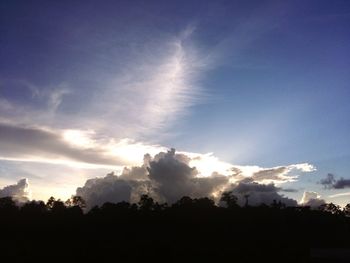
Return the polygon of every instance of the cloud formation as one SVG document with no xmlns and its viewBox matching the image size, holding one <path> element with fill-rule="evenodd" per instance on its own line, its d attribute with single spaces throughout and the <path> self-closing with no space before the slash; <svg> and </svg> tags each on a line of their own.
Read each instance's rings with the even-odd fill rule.
<svg viewBox="0 0 350 263">
<path fill-rule="evenodd" d="M 0 123 L 0 158 L 7 159 L 37 159 L 56 160 L 58 159 L 93 164 L 107 165 L 111 166 L 120 164 L 120 160 L 114 156 L 107 156 L 103 150 L 97 147 L 87 149 L 71 144 L 64 140 L 63 136 L 56 131 L 56 132 L 35 127 L 26 127 L 4 123 Z"/>
<path fill-rule="evenodd" d="M 281 191 L 284 192 L 294 193 L 298 192 L 298 189 L 290 188 L 281 188 Z"/>
<path fill-rule="evenodd" d="M 128 181 L 120 179 L 113 174 L 108 174 L 106 177 L 102 178 L 91 179 L 87 180 L 84 186 L 76 189 L 76 195 L 83 197 L 87 204 L 90 208 L 96 205 L 101 205 L 106 202 L 111 202 L 115 203 L 123 201 L 130 201 L 132 187 Z"/>
<path fill-rule="evenodd" d="M 187 113 L 189 108 L 202 100 L 203 90 L 198 83 L 198 79 L 207 66 L 203 61 L 206 54 L 201 54 L 192 42 L 194 27 L 188 27 L 178 34 L 141 43 L 148 50 L 144 53 L 138 53 L 136 57 L 127 58 L 122 68 L 118 68 L 113 75 L 106 79 L 101 79 L 99 89 L 89 108 L 83 114 L 84 122 L 88 123 L 93 115 L 95 126 L 114 137 L 118 136 L 135 138 L 148 137 L 155 134 L 160 137 L 160 132 L 171 132 L 170 128 L 179 117 Z"/>
<path fill-rule="evenodd" d="M 147 194 L 159 202 L 163 202 L 172 203 L 184 196 L 188 196 L 192 198 L 209 197 L 217 201 L 223 191 L 231 190 L 238 198 L 240 205 L 244 204 L 246 199 L 246 195 L 249 195 L 249 205 L 271 204 L 274 201 L 283 203 L 288 206 L 293 206 L 298 205 L 296 201 L 278 193 L 283 188 L 277 187 L 272 183 L 266 184 L 260 182 L 267 178 L 281 182 L 280 178 L 283 178 L 282 182 L 289 180 L 280 176 L 285 176 L 286 171 L 294 170 L 290 167 L 261 169 L 258 174 L 255 171 L 250 174 L 237 168 L 234 169 L 234 174 L 229 175 L 225 175 L 215 172 L 208 176 L 203 176 L 197 168 L 191 165 L 193 158 L 198 161 L 197 157 L 191 157 L 183 153 L 176 153 L 174 148 L 167 152 L 160 152 L 153 157 L 149 154 L 146 154 L 142 165 L 124 169 L 120 175 L 110 174 L 103 178 L 97 178 L 88 180 L 84 186 L 77 189 L 76 194 L 81 196 L 87 201 L 88 206 L 99 205 L 107 201 L 111 202 L 122 201 L 137 202 L 141 194 Z"/>
<path fill-rule="evenodd" d="M 189 162 L 188 157 L 182 154 L 175 154 L 175 150 L 173 149 L 166 153 L 162 152 L 155 156 L 154 160 L 151 161 L 148 168 L 149 176 L 153 186 L 153 190 L 161 199 L 171 203 L 177 201 L 183 196 L 198 197 L 211 197 L 214 192 L 228 182 L 228 178 L 225 176 L 198 177 L 198 172 L 196 168 L 188 165 Z"/>
<path fill-rule="evenodd" d="M 341 193 L 330 195 L 329 198 L 335 198 L 347 196 L 350 196 L 350 192 L 345 192 L 347 193 Z"/>
<path fill-rule="evenodd" d="M 336 181 L 333 185 L 333 188 L 336 189 L 340 189 L 349 188 L 350 186 L 350 179 L 348 179 L 340 178 L 340 179 Z"/>
<path fill-rule="evenodd" d="M 301 205 L 305 206 L 309 206 L 312 208 L 317 208 L 322 205 L 325 204 L 325 200 L 321 199 L 320 195 L 316 192 L 309 191 L 305 191 L 300 202 Z"/>
<path fill-rule="evenodd" d="M 335 176 L 333 174 L 329 173 L 328 173 L 325 179 L 320 180 L 320 184 L 322 184 L 323 185 L 325 189 L 340 189 L 349 188 L 350 186 L 350 179 L 344 179 L 342 176 L 340 179 L 336 180 Z"/>
<path fill-rule="evenodd" d="M 232 171 L 234 176 L 237 180 L 241 180 L 248 177 L 253 179 L 254 181 L 266 184 L 271 184 L 269 183 L 278 184 L 296 181 L 299 176 L 293 172 L 299 171 L 302 172 L 309 172 L 317 170 L 313 165 L 306 163 L 302 163 L 300 164 L 293 164 L 284 166 L 280 166 L 269 168 L 264 168 L 257 166 L 238 166 L 236 165 L 232 166 Z"/>
<path fill-rule="evenodd" d="M 183 154 L 176 154 L 174 148 L 171 151 L 159 153 L 152 158 L 149 154 L 145 154 L 144 163 L 141 167 L 124 168 L 122 174 L 118 176 L 112 173 L 103 178 L 97 178 L 88 180 L 83 187 L 77 189 L 76 194 L 81 196 L 86 200 L 89 207 L 96 205 L 100 205 L 106 202 L 117 202 L 122 201 L 137 202 L 141 194 L 148 194 L 158 201 L 172 203 L 184 196 L 189 196 L 193 198 L 204 197 L 210 197 L 219 189 L 225 186 L 230 181 L 228 177 L 220 175 L 209 177 L 198 177 L 198 172 L 195 167 L 188 166 L 189 158 Z"/>
<path fill-rule="evenodd" d="M 237 184 L 233 185 L 229 190 L 238 198 L 238 203 L 241 205 L 245 205 L 247 201 L 249 206 L 250 205 L 254 206 L 264 204 L 269 205 L 274 202 L 280 202 L 288 206 L 296 206 L 297 202 L 292 199 L 279 194 L 280 189 L 273 184 L 272 183 L 268 184 L 262 184 L 254 181 L 254 177 L 248 178 L 241 181 Z"/>
<path fill-rule="evenodd" d="M 330 173 L 328 173 L 326 177 L 327 178 L 321 179 L 319 183 L 324 186 L 325 189 L 331 189 L 333 185 L 336 181 L 334 175 Z"/>
<path fill-rule="evenodd" d="M 29 200 L 30 199 L 30 195 L 29 184 L 27 179 L 22 179 L 18 181 L 17 184 L 5 186 L 4 188 L 0 189 L 0 198 L 5 197 L 12 197 L 15 201 L 20 202 L 25 202 Z"/>
</svg>

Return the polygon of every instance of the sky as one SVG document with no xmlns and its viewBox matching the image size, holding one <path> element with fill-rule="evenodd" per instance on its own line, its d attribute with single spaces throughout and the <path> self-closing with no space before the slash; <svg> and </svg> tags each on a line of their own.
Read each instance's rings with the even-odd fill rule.
<svg viewBox="0 0 350 263">
<path fill-rule="evenodd" d="M 125 199 L 147 189 L 161 200 L 170 201 L 181 194 L 197 196 L 205 194 L 216 197 L 222 190 L 232 189 L 238 193 L 243 186 L 248 187 L 253 199 L 257 183 L 261 192 L 272 191 L 273 197 L 305 202 L 305 198 L 345 205 L 350 202 L 350 118 L 350 60 L 350 1 L 124 1 L 14 1 L 0 2 L 0 190 L 0 195 L 24 195 L 34 199 L 46 199 L 51 196 L 65 199 L 77 193 L 90 197 L 92 183 L 101 194 L 100 202 L 122 192 L 121 198 Z M 181 191 L 172 194 L 171 186 L 174 182 Z M 108 195 L 105 190 L 112 185 L 118 187 Z M 177 169 L 173 176 L 182 180 L 164 177 Z M 136 170 L 142 174 L 138 177 L 133 177 Z M 140 180 L 148 183 L 140 186 Z"/>
</svg>

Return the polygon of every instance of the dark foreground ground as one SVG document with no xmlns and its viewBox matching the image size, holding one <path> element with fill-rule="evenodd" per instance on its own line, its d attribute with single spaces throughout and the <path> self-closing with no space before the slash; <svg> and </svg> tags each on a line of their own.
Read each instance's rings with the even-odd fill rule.
<svg viewBox="0 0 350 263">
<path fill-rule="evenodd" d="M 126 203 L 108 204 L 84 214 L 78 206 L 69 207 L 32 203 L 22 208 L 0 205 L 0 223 L 1 231 L 0 252 L 1 262 L 75 261 L 116 262 L 350 262 L 350 219 L 342 213 L 315 211 L 305 208 L 289 208 L 265 206 L 261 207 L 244 207 L 220 208 L 207 201 L 186 201 L 170 207 L 155 205 L 130 205 Z"/>
</svg>

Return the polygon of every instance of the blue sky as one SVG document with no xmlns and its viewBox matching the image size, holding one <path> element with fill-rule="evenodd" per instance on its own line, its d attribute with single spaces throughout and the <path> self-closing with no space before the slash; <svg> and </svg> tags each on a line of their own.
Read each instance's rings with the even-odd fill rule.
<svg viewBox="0 0 350 263">
<path fill-rule="evenodd" d="M 223 162 L 238 165 L 255 165 L 261 167 L 272 167 L 303 163 L 312 164 L 317 170 L 300 175 L 296 182 L 285 184 L 300 190 L 290 196 L 299 200 L 304 191 L 316 191 L 324 198 L 339 193 L 346 193 L 348 189 L 326 190 L 318 183 L 328 173 L 334 173 L 337 178 L 348 178 L 350 170 L 350 103 L 350 60 L 350 3 L 345 1 L 132 1 L 31 1 L 1 1 L 0 10 L 0 120 L 7 125 L 48 130 L 56 134 L 69 130 L 80 131 L 78 137 L 110 145 L 128 137 L 130 144 L 141 144 L 138 152 L 155 145 L 154 150 L 173 146 L 179 151 L 202 154 L 211 152 Z M 89 178 L 100 175 L 111 169 L 109 161 L 102 170 L 79 169 L 47 162 L 42 150 L 30 156 L 14 144 L 12 149 L 7 143 L 2 154 L 0 178 L 3 186 L 26 176 L 37 191 L 43 188 L 67 189 L 66 194 Z M 53 176 L 37 175 L 45 162 Z M 119 166 L 130 165 L 137 161 L 136 157 L 132 161 L 118 162 Z M 348 201 L 343 197 L 331 200 L 342 204 Z M 90 157 L 79 155 L 80 161 L 89 162 Z M 65 175 L 57 179 L 60 170 L 68 169 Z M 81 140 L 79 147 L 86 143 L 91 143 Z M 74 172 L 81 176 L 68 175 Z"/>
</svg>

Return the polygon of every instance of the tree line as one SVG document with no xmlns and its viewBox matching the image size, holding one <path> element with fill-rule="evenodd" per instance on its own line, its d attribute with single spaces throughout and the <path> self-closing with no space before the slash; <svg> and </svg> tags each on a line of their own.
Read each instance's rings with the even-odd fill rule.
<svg viewBox="0 0 350 263">
<path fill-rule="evenodd" d="M 350 248 L 350 204 L 343 209 L 332 203 L 322 205 L 317 210 L 302 206 L 288 207 L 278 201 L 253 207 L 247 202 L 242 206 L 238 205 L 236 196 L 231 192 L 224 192 L 220 199 L 221 206 L 216 205 L 211 198 L 192 198 L 185 196 L 173 204 L 159 203 L 147 195 L 142 195 L 137 203 L 122 202 L 116 203 L 105 203 L 87 210 L 85 201 L 80 196 L 73 196 L 64 202 L 51 197 L 46 203 L 42 201 L 32 201 L 19 205 L 10 197 L 0 198 L 0 246 L 2 258 L 9 257 L 14 260 L 37 260 L 41 258 L 48 260 L 53 258 L 62 260 L 71 259 L 78 261 L 87 260 L 99 262 L 149 262 L 189 262 L 226 261 L 235 262 L 348 262 L 346 261 L 336 261 L 332 258 L 318 260 L 311 255 L 314 248 Z"/>
<path fill-rule="evenodd" d="M 247 194 L 245 206 L 240 206 L 238 203 L 238 198 L 230 190 L 222 193 L 220 200 L 220 206 L 217 206 L 213 200 L 207 197 L 199 198 L 193 198 L 186 196 L 183 197 L 173 204 L 169 205 L 166 203 L 158 203 L 151 197 L 145 194 L 141 196 L 139 202 L 135 203 L 131 203 L 124 201 L 117 203 L 113 203 L 107 202 L 101 206 L 96 206 L 87 211 L 86 206 L 86 201 L 80 196 L 73 196 L 65 201 L 51 197 L 46 201 L 48 202 L 34 200 L 19 204 L 11 197 L 6 197 L 0 198 L 0 212 L 2 216 L 19 212 L 31 214 L 38 213 L 54 213 L 58 214 L 66 212 L 73 212 L 77 214 L 89 213 L 93 213 L 98 210 L 111 209 L 111 207 L 129 209 L 135 211 L 150 211 L 159 212 L 168 209 L 176 209 L 180 208 L 187 209 L 191 208 L 214 209 L 222 209 L 237 210 L 246 208 L 253 209 L 265 208 L 276 209 L 287 209 L 299 212 L 311 210 L 310 206 L 287 207 L 280 201 L 273 200 L 272 204 L 265 204 L 263 203 L 258 206 L 248 206 L 248 196 Z M 333 203 L 325 203 L 316 208 L 313 208 L 313 210 L 335 215 L 341 215 L 346 217 L 350 217 L 350 203 L 342 208 L 340 206 Z"/>
</svg>

